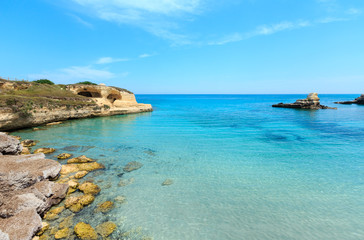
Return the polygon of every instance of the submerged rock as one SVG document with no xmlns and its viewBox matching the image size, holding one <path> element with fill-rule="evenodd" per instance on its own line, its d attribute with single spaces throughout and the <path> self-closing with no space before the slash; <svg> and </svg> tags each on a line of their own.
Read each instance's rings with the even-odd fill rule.
<svg viewBox="0 0 364 240">
<path fill-rule="evenodd" d="M 273 105 L 272 106 L 272 107 L 285 108 L 307 109 L 311 109 L 315 110 L 320 109 L 337 109 L 335 108 L 334 108 L 326 106 L 320 104 L 320 100 L 318 97 L 317 93 L 310 93 L 307 97 L 306 99 L 300 99 L 298 100 L 294 103 L 287 103 L 289 104 L 281 103 Z"/>
<path fill-rule="evenodd" d="M 52 153 L 56 151 L 56 149 L 52 148 L 39 148 L 38 150 L 37 148 L 34 152 L 34 154 L 41 153 L 48 154 Z"/>
<path fill-rule="evenodd" d="M 96 232 L 100 234 L 103 238 L 105 238 L 112 234 L 115 230 L 117 227 L 115 223 L 111 222 L 104 222 L 96 227 Z"/>
<path fill-rule="evenodd" d="M 45 214 L 44 219 L 49 220 L 54 220 L 58 218 L 60 213 L 66 208 L 62 206 L 61 207 L 57 207 L 49 211 Z"/>
<path fill-rule="evenodd" d="M 76 179 L 80 179 L 87 175 L 89 173 L 86 171 L 79 171 L 81 172 L 77 172 L 74 176 Z"/>
<path fill-rule="evenodd" d="M 92 159 L 87 157 L 84 155 L 74 158 L 68 160 L 67 162 L 68 164 L 75 163 L 85 163 L 94 162 L 96 161 Z"/>
<path fill-rule="evenodd" d="M 88 194 L 97 195 L 101 190 L 98 185 L 95 184 L 90 182 L 86 182 L 84 183 L 79 186 L 79 190 L 83 192 L 84 194 Z"/>
<path fill-rule="evenodd" d="M 62 160 L 70 158 L 72 155 L 73 154 L 66 153 L 62 153 L 58 155 L 57 158 L 58 159 Z"/>
<path fill-rule="evenodd" d="M 82 171 L 86 171 L 88 172 L 97 170 L 106 168 L 103 165 L 96 162 L 92 162 L 90 163 L 72 164 L 70 164 L 62 165 L 62 169 L 60 173 L 63 175 L 67 175 L 68 174 L 77 172 Z"/>
<path fill-rule="evenodd" d="M 65 203 L 65 207 L 73 212 L 77 213 L 77 212 L 81 211 L 84 207 L 89 205 L 93 202 L 95 198 L 93 195 L 89 194 L 86 194 L 81 196 L 75 197 L 71 197 L 67 198 Z"/>
<path fill-rule="evenodd" d="M 91 227 L 92 226 L 83 222 L 81 222 L 75 225 L 77 226 L 74 227 L 74 231 L 77 236 L 78 237 L 82 240 L 97 240 L 98 237 L 96 231 Z"/>
<path fill-rule="evenodd" d="M 362 94 L 362 95 L 354 100 L 349 101 L 335 102 L 337 104 L 355 104 L 364 105 L 364 94 Z"/>
<path fill-rule="evenodd" d="M 36 233 L 38 234 L 35 235 L 40 236 L 43 234 L 44 234 L 44 232 L 48 230 L 50 226 L 49 223 L 46 222 L 42 222 L 42 227 L 40 231 Z"/>
<path fill-rule="evenodd" d="M 119 187 L 123 187 L 131 184 L 134 183 L 135 179 L 133 178 L 129 178 L 131 179 L 121 179 L 119 183 L 118 184 Z"/>
<path fill-rule="evenodd" d="M 126 201 L 127 201 L 125 196 L 116 196 L 118 197 L 114 198 L 114 201 L 118 203 L 126 203 Z"/>
<path fill-rule="evenodd" d="M 17 155 L 21 153 L 23 148 L 21 144 L 20 145 L 20 141 L 15 138 L 4 133 L 1 133 L 0 131 L 0 155 Z"/>
<path fill-rule="evenodd" d="M 104 213 L 108 212 L 112 210 L 114 206 L 114 203 L 110 201 L 105 201 L 107 202 L 104 202 L 98 205 L 98 206 L 95 210 L 95 212 L 100 212 Z"/>
<path fill-rule="evenodd" d="M 64 228 L 60 230 L 58 230 L 55 234 L 55 239 L 64 239 L 69 237 L 70 233 L 70 229 L 68 228 Z"/>
<path fill-rule="evenodd" d="M 165 186 L 173 184 L 173 180 L 171 179 L 166 179 L 162 184 L 162 186 Z"/>
<path fill-rule="evenodd" d="M 142 163 L 135 161 L 131 161 L 133 162 L 129 162 L 123 169 L 125 172 L 129 172 L 140 169 L 143 165 L 144 164 L 140 164 Z"/>
<path fill-rule="evenodd" d="M 30 147 L 35 146 L 38 141 L 32 140 L 26 139 L 28 140 L 24 140 L 20 143 L 24 146 L 22 147 Z"/>
</svg>

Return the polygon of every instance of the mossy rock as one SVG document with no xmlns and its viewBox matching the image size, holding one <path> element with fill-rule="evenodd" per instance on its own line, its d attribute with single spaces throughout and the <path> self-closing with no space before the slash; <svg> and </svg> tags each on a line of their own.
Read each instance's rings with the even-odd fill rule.
<svg viewBox="0 0 364 240">
<path fill-rule="evenodd" d="M 58 155 L 57 158 L 58 159 L 62 160 L 70 158 L 72 155 L 73 154 L 66 153 L 62 153 Z"/>
<path fill-rule="evenodd" d="M 110 201 L 105 201 L 107 202 L 104 202 L 98 205 L 98 206 L 95 211 L 96 212 L 100 212 L 104 213 L 108 212 L 114 208 L 114 203 Z"/>
<path fill-rule="evenodd" d="M 79 222 L 74 228 L 74 231 L 77 236 L 78 237 L 82 240 L 97 240 L 98 237 L 96 231 L 91 227 L 92 226 L 83 222 Z"/>
<path fill-rule="evenodd" d="M 97 195 L 101 190 L 98 185 L 95 184 L 90 182 L 86 182 L 84 183 L 79 186 L 79 190 L 83 192 L 84 194 L 88 194 Z"/>
<path fill-rule="evenodd" d="M 75 163 L 85 163 L 94 162 L 96 161 L 92 159 L 87 157 L 84 155 L 74 158 L 68 160 L 67 162 L 68 164 Z"/>
<path fill-rule="evenodd" d="M 107 237 L 113 233 L 116 229 L 117 227 L 115 223 L 111 222 L 104 222 L 96 227 L 96 232 L 102 236 L 103 238 Z"/>
<path fill-rule="evenodd" d="M 41 153 L 48 154 L 52 153 L 56 151 L 56 149 L 52 148 L 39 148 L 38 150 L 37 148 L 34 152 L 34 154 Z"/>
<path fill-rule="evenodd" d="M 57 231 L 54 237 L 56 238 L 54 239 L 65 239 L 69 237 L 70 233 L 70 229 L 68 228 L 64 228 L 62 229 Z"/>
</svg>

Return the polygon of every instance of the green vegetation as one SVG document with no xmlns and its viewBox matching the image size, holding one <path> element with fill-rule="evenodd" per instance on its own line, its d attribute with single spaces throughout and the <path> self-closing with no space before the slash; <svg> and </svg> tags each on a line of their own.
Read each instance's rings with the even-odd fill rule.
<svg viewBox="0 0 364 240">
<path fill-rule="evenodd" d="M 44 84 L 55 85 L 53 82 L 47 79 L 41 79 L 37 80 L 33 81 L 33 82 L 41 84 Z"/>
<path fill-rule="evenodd" d="M 84 81 L 82 82 L 77 83 L 75 84 L 89 85 L 96 85 L 98 84 L 88 81 Z"/>
</svg>

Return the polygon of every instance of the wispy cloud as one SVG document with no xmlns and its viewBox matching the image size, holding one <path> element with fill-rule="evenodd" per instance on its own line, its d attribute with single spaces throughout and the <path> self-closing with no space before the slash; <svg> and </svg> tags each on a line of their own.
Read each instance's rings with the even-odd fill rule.
<svg viewBox="0 0 364 240">
<path fill-rule="evenodd" d="M 346 14 L 353 15 L 360 15 L 362 12 L 362 10 L 357 8 L 351 8 L 347 10 L 346 13 Z"/>
<path fill-rule="evenodd" d="M 154 55 L 152 54 L 148 54 L 147 53 L 139 55 L 139 58 L 146 58 L 151 57 Z"/>
<path fill-rule="evenodd" d="M 103 58 L 99 58 L 96 62 L 96 64 L 108 64 L 112 63 L 121 62 L 129 61 L 129 59 L 123 58 L 119 58 L 105 57 L 101 57 Z"/>
<path fill-rule="evenodd" d="M 86 21 L 80 17 L 76 15 L 72 14 L 69 15 L 77 21 L 77 22 L 87 27 L 92 29 L 93 27 L 94 26 L 90 23 Z"/>
<path fill-rule="evenodd" d="M 29 74 L 28 79 L 39 79 L 44 78 L 49 79 L 58 83 L 73 83 L 87 80 L 99 82 L 114 78 L 117 76 L 113 73 L 105 69 L 97 69 L 90 66 L 71 66 L 71 67 L 60 69 L 53 71 L 49 71 L 38 74 Z"/>
<path fill-rule="evenodd" d="M 186 36 L 182 34 L 176 34 L 174 30 L 178 29 L 179 27 L 177 20 L 185 21 L 192 16 L 200 13 L 203 3 L 207 0 L 136 0 L 83 0 L 71 0 L 76 4 L 91 15 L 106 21 L 113 22 L 120 24 L 127 24 L 136 26 L 145 30 L 157 36 L 171 41 L 178 44 L 188 44 L 189 42 Z"/>
</svg>

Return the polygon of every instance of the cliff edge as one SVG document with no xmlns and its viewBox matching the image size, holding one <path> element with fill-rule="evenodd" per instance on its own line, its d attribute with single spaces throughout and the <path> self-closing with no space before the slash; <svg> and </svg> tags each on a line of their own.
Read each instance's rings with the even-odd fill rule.
<svg viewBox="0 0 364 240">
<path fill-rule="evenodd" d="M 115 115 L 145 112 L 149 112 L 153 110 L 151 104 L 142 104 L 137 102 L 133 93 L 125 89 L 114 87 L 110 87 L 103 85 L 71 84 L 73 85 L 57 85 L 43 84 L 31 82 L 19 82 L 0 79 L 0 131 L 9 131 L 24 128 L 37 126 L 48 123 L 58 121 L 63 121 L 69 119 L 73 119 Z"/>
</svg>

